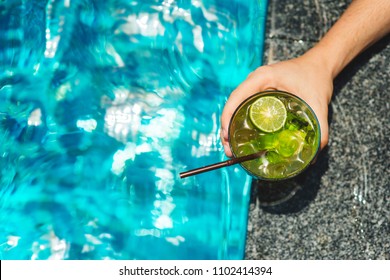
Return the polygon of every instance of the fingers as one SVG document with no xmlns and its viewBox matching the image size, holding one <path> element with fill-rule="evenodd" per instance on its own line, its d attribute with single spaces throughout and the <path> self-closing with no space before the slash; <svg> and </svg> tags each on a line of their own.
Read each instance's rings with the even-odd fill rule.
<svg viewBox="0 0 390 280">
<path fill-rule="evenodd" d="M 327 120 L 322 120 L 321 122 L 320 120 L 321 131 L 321 135 L 320 150 L 322 150 L 328 143 L 328 136 L 329 138 L 328 131 L 328 124 Z"/>
<path fill-rule="evenodd" d="M 228 142 L 228 138 L 227 131 L 225 132 L 223 127 L 221 127 L 220 136 L 224 150 L 226 156 L 231 157 L 232 157 L 232 153 Z"/>
<path fill-rule="evenodd" d="M 267 66 L 264 66 L 259 68 L 250 74 L 245 81 L 240 84 L 231 94 L 228 100 L 225 105 L 221 118 L 221 138 L 224 149 L 226 155 L 230 157 L 232 156 L 228 141 L 228 130 L 230 121 L 233 114 L 237 107 L 247 98 L 255 93 L 269 89 L 274 89 L 274 87 L 271 87 L 268 82 L 269 81 L 268 74 L 264 71 Z"/>
</svg>

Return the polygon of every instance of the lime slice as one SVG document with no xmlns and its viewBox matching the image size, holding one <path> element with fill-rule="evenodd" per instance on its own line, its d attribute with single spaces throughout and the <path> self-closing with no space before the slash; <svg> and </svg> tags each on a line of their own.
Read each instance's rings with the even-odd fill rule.
<svg viewBox="0 0 390 280">
<path fill-rule="evenodd" d="M 250 118 L 253 124 L 259 129 L 265 132 L 269 133 L 277 131 L 283 127 L 286 121 L 287 115 L 287 111 L 285 106 L 282 101 L 275 97 L 269 96 L 265 96 L 258 99 L 251 105 L 249 113 Z"/>
</svg>

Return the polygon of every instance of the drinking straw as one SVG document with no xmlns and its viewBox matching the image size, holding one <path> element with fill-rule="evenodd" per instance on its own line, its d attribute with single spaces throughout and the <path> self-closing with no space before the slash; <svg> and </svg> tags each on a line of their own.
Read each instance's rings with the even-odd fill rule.
<svg viewBox="0 0 390 280">
<path fill-rule="evenodd" d="M 216 163 L 202 167 L 194 169 L 180 173 L 180 178 L 183 178 L 191 176 L 210 171 L 221 168 L 251 160 L 255 159 L 260 157 L 266 153 L 266 150 L 262 150 L 255 153 L 243 156 L 242 157 L 232 158 L 228 160 L 222 162 Z"/>
</svg>

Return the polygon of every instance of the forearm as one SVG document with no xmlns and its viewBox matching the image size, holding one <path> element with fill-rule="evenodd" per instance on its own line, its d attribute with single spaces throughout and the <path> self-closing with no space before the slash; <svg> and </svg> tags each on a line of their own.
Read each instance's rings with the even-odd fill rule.
<svg viewBox="0 0 390 280">
<path fill-rule="evenodd" d="M 354 0 L 345 12 L 315 47 L 308 52 L 307 55 L 321 60 L 321 62 L 327 69 L 334 79 L 343 69 L 349 63 L 360 53 L 365 49 L 390 32 L 390 0 Z"/>
</svg>

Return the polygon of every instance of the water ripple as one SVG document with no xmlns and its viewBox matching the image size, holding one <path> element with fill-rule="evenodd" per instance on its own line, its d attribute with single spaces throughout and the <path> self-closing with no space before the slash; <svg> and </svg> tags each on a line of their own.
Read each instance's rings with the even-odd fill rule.
<svg viewBox="0 0 390 280">
<path fill-rule="evenodd" d="M 227 189 L 233 177 L 242 185 L 242 173 L 222 173 L 179 181 L 176 174 L 192 165 L 201 165 L 221 159 L 222 149 L 219 139 L 219 118 L 222 106 L 231 89 L 245 78 L 253 68 L 253 63 L 260 63 L 259 38 L 252 36 L 251 28 L 258 23 L 252 14 L 250 22 L 246 17 L 259 1 L 233 1 L 227 5 L 223 0 L 185 1 L 164 0 L 132 1 L 112 0 L 106 1 L 44 0 L 28 1 L 0 2 L 0 40 L 5 46 L 0 52 L 0 63 L 8 70 L 0 71 L 0 222 L 1 226 L 0 257 L 6 259 L 65 259 L 236 258 L 243 252 L 247 205 L 244 197 L 249 187 L 248 181 L 242 188 Z M 151 246 L 160 248 L 158 252 L 150 252 Z M 228 246 L 236 248 L 229 256 Z"/>
</svg>

